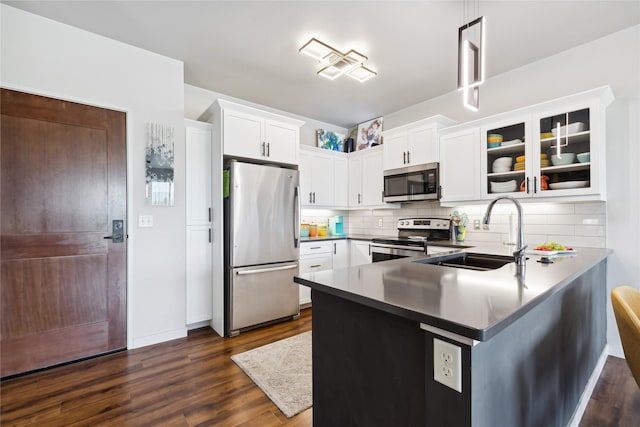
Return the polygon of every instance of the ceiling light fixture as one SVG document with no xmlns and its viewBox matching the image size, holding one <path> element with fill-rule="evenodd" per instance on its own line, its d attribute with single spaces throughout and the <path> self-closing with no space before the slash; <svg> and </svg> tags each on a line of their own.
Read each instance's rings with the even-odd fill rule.
<svg viewBox="0 0 640 427">
<path fill-rule="evenodd" d="M 298 50 L 300 52 L 318 60 L 323 67 L 316 73 L 328 79 L 334 80 L 342 75 L 347 75 L 361 82 L 363 82 L 378 74 L 363 65 L 368 57 L 352 49 L 344 53 L 315 38 L 312 38 Z"/>
<path fill-rule="evenodd" d="M 458 29 L 458 90 L 463 91 L 463 105 L 468 108 L 474 111 L 478 111 L 479 107 L 479 86 L 484 83 L 485 75 L 485 59 L 486 53 L 485 30 L 486 23 L 484 15 L 465 24 Z M 465 6 L 465 19 L 466 17 L 466 4 Z"/>
</svg>

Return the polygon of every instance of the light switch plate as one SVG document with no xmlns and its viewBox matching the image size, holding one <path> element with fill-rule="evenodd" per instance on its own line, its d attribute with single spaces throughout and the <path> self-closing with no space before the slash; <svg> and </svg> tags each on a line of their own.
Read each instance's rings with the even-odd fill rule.
<svg viewBox="0 0 640 427">
<path fill-rule="evenodd" d="M 151 215 L 139 215 L 139 219 L 138 226 L 141 228 L 149 227 L 153 227 L 153 216 Z"/>
<path fill-rule="evenodd" d="M 434 337 L 434 380 L 443 384 L 459 392 L 462 392 L 461 363 L 461 347 L 438 339 Z"/>
</svg>

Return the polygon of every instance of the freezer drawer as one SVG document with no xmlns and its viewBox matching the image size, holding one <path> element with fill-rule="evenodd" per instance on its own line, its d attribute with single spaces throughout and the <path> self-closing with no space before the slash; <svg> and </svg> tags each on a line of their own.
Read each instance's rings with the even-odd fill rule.
<svg viewBox="0 0 640 427">
<path fill-rule="evenodd" d="M 298 274 L 298 262 L 293 262 L 246 267 L 232 269 L 230 277 L 229 332 L 230 336 L 236 335 L 239 330 L 266 322 L 292 316 L 299 315 L 299 287 L 293 281 L 294 276 Z"/>
</svg>

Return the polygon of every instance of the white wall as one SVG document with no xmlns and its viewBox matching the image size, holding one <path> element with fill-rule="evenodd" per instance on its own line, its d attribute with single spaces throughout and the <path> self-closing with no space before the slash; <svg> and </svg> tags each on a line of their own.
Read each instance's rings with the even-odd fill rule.
<svg viewBox="0 0 640 427">
<path fill-rule="evenodd" d="M 348 132 L 348 129 L 292 113 L 276 109 L 219 93 L 196 87 L 191 85 L 184 84 L 185 100 L 185 118 L 197 120 L 201 120 L 202 116 L 215 100 L 219 98 L 231 101 L 266 111 L 290 117 L 304 121 L 305 123 L 300 130 L 300 143 L 304 145 L 317 146 L 316 141 L 316 129 L 323 129 L 346 135 Z"/>
<path fill-rule="evenodd" d="M 1 84 L 5 87 L 120 110 L 127 111 L 128 179 L 128 252 L 128 346 L 132 348 L 186 335 L 185 320 L 185 180 L 183 63 L 179 61 L 162 56 L 34 15 L 2 4 L 1 9 Z M 146 122 L 161 123 L 175 127 L 175 207 L 148 207 L 145 203 L 145 148 L 144 131 Z M 154 228 L 137 228 L 138 214 L 151 214 L 154 218 Z"/>
<path fill-rule="evenodd" d="M 473 113 L 461 106 L 460 93 L 453 92 L 384 116 L 385 130 L 436 114 L 442 114 L 460 122 L 468 121 L 610 84 L 616 99 L 607 110 L 607 184 L 608 200 L 606 204 L 606 246 L 614 251 L 608 260 L 607 293 L 620 284 L 628 284 L 640 290 L 640 209 L 638 205 L 640 196 L 640 179 L 638 168 L 640 161 L 640 134 L 639 127 L 640 107 L 640 26 L 635 26 L 500 75 L 489 78 L 480 89 L 480 112 Z M 608 302 L 608 339 L 611 354 L 622 356 L 622 350 L 610 302 Z M 357 220 L 350 216 L 350 228 L 357 226 Z M 579 203 L 568 209 L 581 210 Z"/>
</svg>

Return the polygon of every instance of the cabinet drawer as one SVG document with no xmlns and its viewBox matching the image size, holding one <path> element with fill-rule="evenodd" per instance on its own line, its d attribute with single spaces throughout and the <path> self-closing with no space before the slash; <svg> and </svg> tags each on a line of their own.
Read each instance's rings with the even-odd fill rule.
<svg viewBox="0 0 640 427">
<path fill-rule="evenodd" d="M 300 259 L 299 263 L 300 273 L 306 273 L 318 271 L 329 270 L 333 268 L 332 255 L 328 253 L 328 255 L 309 256 Z"/>
<path fill-rule="evenodd" d="M 300 256 L 316 254 L 327 253 L 333 253 L 333 246 L 331 241 L 323 241 L 321 242 L 305 242 L 301 244 L 300 251 Z"/>
</svg>

